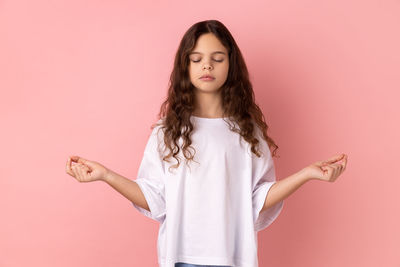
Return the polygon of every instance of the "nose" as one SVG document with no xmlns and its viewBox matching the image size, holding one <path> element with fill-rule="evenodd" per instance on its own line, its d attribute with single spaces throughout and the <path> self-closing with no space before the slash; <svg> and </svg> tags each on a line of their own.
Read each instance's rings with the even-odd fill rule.
<svg viewBox="0 0 400 267">
<path fill-rule="evenodd" d="M 210 64 L 206 63 L 205 65 L 204 63 L 203 69 L 207 69 L 211 70 L 212 68 L 212 66 Z"/>
</svg>

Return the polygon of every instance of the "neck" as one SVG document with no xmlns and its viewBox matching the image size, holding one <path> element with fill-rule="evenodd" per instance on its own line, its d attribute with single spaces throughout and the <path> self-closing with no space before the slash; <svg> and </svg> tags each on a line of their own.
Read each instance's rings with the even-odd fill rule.
<svg viewBox="0 0 400 267">
<path fill-rule="evenodd" d="M 193 113 L 194 116 L 212 118 L 216 118 L 223 117 L 223 111 L 221 103 L 221 96 L 219 92 L 215 93 L 210 93 L 198 92 L 196 93 L 195 102 L 195 109 Z"/>
</svg>

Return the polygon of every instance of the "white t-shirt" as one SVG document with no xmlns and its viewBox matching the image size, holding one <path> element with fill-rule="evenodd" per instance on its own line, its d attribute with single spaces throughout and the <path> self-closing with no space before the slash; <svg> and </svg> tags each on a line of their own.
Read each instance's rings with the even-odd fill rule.
<svg viewBox="0 0 400 267">
<path fill-rule="evenodd" d="M 174 267 L 175 263 L 180 262 L 203 265 L 224 265 L 238 267 L 258 267 L 257 248 L 257 232 L 269 226 L 279 215 L 283 207 L 283 200 L 259 214 L 269 189 L 276 181 L 274 163 L 267 143 L 261 136 L 261 132 L 256 125 L 256 138 L 260 141 L 259 148 L 263 155 L 260 159 L 250 150 L 251 146 L 237 133 L 230 130 L 225 118 L 204 118 L 192 116 L 191 120 L 195 126 L 191 136 L 192 144 L 196 151 L 194 158 L 198 163 L 191 161 L 187 167 L 181 148 L 179 153 L 180 165 L 177 169 L 171 168 L 172 173 L 168 172 L 168 167 L 177 164 L 176 158 L 170 157 L 170 163 L 162 160 L 163 142 L 163 132 L 160 125 L 154 128 L 148 140 L 135 182 L 139 185 L 145 197 L 151 212 L 132 203 L 144 215 L 160 223 L 157 246 L 159 267 Z M 231 121 L 231 125 L 238 125 Z M 179 144 L 183 144 L 181 138 Z"/>
</svg>

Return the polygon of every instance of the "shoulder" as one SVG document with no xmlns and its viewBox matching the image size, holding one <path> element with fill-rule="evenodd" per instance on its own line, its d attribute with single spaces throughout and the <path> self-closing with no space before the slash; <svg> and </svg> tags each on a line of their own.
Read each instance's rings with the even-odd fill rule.
<svg viewBox="0 0 400 267">
<path fill-rule="evenodd" d="M 159 120 L 151 126 L 152 130 L 151 135 L 160 138 L 162 138 L 164 134 L 164 124 L 162 119 L 159 119 Z"/>
<path fill-rule="evenodd" d="M 151 148 L 152 149 L 157 148 L 159 152 L 161 148 L 162 149 L 164 142 L 164 131 L 163 122 L 161 118 L 160 120 L 159 120 L 151 126 L 152 130 L 151 131 L 148 142 Z"/>
<path fill-rule="evenodd" d="M 271 156 L 270 153 L 271 153 L 270 150 L 268 143 L 264 138 L 261 128 L 256 124 L 254 124 L 254 137 L 259 141 L 258 144 L 258 150 L 262 155 L 262 157 L 267 157 L 267 158 Z"/>
</svg>

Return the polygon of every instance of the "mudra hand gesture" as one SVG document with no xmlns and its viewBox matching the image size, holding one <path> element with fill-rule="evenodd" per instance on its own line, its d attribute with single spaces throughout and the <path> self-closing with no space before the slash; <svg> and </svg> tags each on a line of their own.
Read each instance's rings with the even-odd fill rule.
<svg viewBox="0 0 400 267">
<path fill-rule="evenodd" d="M 325 161 L 318 161 L 308 166 L 303 169 L 311 179 L 324 180 L 322 181 L 334 182 L 343 172 L 346 168 L 348 156 L 344 154 L 340 154 L 332 157 Z"/>
<path fill-rule="evenodd" d="M 99 163 L 95 161 L 91 161 L 78 156 L 72 156 L 67 159 L 66 165 L 66 172 L 80 182 L 90 182 L 100 180 L 104 180 L 109 172 L 109 169 Z M 73 161 L 76 164 L 72 164 Z"/>
</svg>

